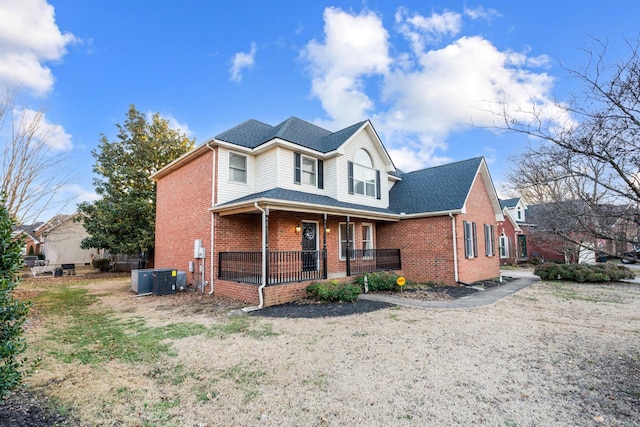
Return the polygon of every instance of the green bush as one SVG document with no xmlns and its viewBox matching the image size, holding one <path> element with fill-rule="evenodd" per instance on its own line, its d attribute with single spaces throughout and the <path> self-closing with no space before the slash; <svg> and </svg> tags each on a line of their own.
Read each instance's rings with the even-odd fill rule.
<svg viewBox="0 0 640 427">
<path fill-rule="evenodd" d="M 353 302 L 357 300 L 361 290 L 360 286 L 347 282 L 340 282 L 336 280 L 333 280 L 329 282 L 315 282 L 309 285 L 306 290 L 308 297 L 313 298 L 311 299 L 327 302 Z"/>
<path fill-rule="evenodd" d="M 366 274 L 369 292 L 394 291 L 399 291 L 400 288 L 397 284 L 398 275 L 393 273 L 385 272 L 375 272 Z M 353 283 L 359 286 L 364 290 L 364 275 L 360 275 L 354 279 Z"/>
<path fill-rule="evenodd" d="M 564 280 L 585 283 L 615 282 L 625 279 L 631 279 L 636 276 L 631 270 L 623 266 L 608 264 L 597 264 L 593 265 L 585 264 L 565 264 L 545 263 L 538 266 L 534 269 L 534 273 L 543 280 Z"/>
<path fill-rule="evenodd" d="M 23 261 L 21 253 L 21 247 L 24 241 L 11 239 L 15 222 L 6 209 L 4 197 L 0 197 L 0 400 L 7 395 L 16 387 L 21 384 L 22 380 L 35 368 L 35 364 L 28 361 L 23 355 L 26 350 L 26 342 L 23 336 L 23 325 L 27 318 L 30 303 L 16 300 L 12 294 L 19 281 L 19 271 L 23 265 Z"/>
<path fill-rule="evenodd" d="M 92 260 L 92 268 L 97 269 L 102 272 L 106 272 L 110 270 L 110 260 L 106 258 L 101 258 L 103 259 L 96 259 Z"/>
</svg>

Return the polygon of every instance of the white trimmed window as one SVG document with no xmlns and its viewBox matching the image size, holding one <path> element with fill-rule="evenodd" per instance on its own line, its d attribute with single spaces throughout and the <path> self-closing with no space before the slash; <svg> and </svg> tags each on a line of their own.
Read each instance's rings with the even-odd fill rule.
<svg viewBox="0 0 640 427">
<path fill-rule="evenodd" d="M 369 258 L 373 256 L 372 250 L 374 249 L 373 242 L 373 228 L 372 224 L 362 223 L 362 248 L 364 252 L 363 256 Z"/>
<path fill-rule="evenodd" d="M 485 252 L 486 256 L 495 256 L 494 239 L 494 226 L 489 224 L 485 224 L 484 226 L 485 248 Z"/>
<path fill-rule="evenodd" d="M 354 249 L 354 244 L 353 240 L 354 234 L 354 224 L 349 222 L 349 235 L 347 235 L 347 227 L 346 223 L 340 223 L 339 229 L 340 255 L 340 260 L 346 259 L 347 249 L 347 236 L 349 239 L 351 249 Z"/>
<path fill-rule="evenodd" d="M 316 168 L 316 160 L 302 155 L 302 183 L 308 185 L 316 186 L 316 175 L 317 177 Z"/>
<path fill-rule="evenodd" d="M 507 236 L 503 233 L 502 233 L 499 239 L 499 254 L 500 258 L 508 258 L 509 256 L 509 244 Z"/>
<path fill-rule="evenodd" d="M 356 151 L 354 158 L 353 182 L 354 188 L 354 193 L 372 197 L 376 197 L 376 172 L 373 168 L 373 163 L 369 154 L 363 148 Z"/>
<path fill-rule="evenodd" d="M 464 221 L 463 224 L 464 241 L 465 257 L 468 258 L 472 258 L 477 257 L 477 246 L 476 227 L 476 223 L 472 222 Z"/>
<path fill-rule="evenodd" d="M 247 157 L 245 156 L 234 153 L 229 153 L 229 181 L 233 182 L 246 183 L 247 181 Z"/>
</svg>

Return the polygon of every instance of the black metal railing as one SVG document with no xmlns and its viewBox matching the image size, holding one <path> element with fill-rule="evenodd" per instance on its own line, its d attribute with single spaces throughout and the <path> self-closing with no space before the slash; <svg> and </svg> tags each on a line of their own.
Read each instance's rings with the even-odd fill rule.
<svg viewBox="0 0 640 427">
<path fill-rule="evenodd" d="M 327 279 L 326 251 L 320 250 L 318 251 L 268 251 L 267 274 L 267 284 L 271 285 L 284 283 L 323 279 Z M 257 284 L 261 284 L 262 276 L 262 252 L 220 252 L 218 263 L 218 279 Z"/>
<path fill-rule="evenodd" d="M 354 275 L 373 272 L 375 271 L 396 270 L 401 270 L 401 258 L 400 249 L 367 249 L 365 250 L 351 250 L 350 265 L 350 275 Z"/>
<path fill-rule="evenodd" d="M 268 255 L 268 267 L 267 272 L 268 284 L 274 284 L 323 279 L 327 279 L 326 256 L 326 251 L 320 250 L 312 250 L 310 251 L 270 251 Z"/>
<path fill-rule="evenodd" d="M 220 252 L 218 262 L 218 278 L 224 280 L 236 281 L 245 283 L 260 284 L 262 277 L 262 252 Z"/>
<path fill-rule="evenodd" d="M 325 250 L 317 250 L 315 251 L 268 251 L 267 258 L 267 284 L 271 285 L 292 282 L 327 279 L 327 255 Z M 218 263 L 218 279 L 257 284 L 261 284 L 262 276 L 262 252 L 220 252 Z M 355 275 L 377 271 L 394 270 L 401 270 L 401 258 L 400 249 L 369 249 L 367 250 L 351 250 L 349 275 Z"/>
</svg>

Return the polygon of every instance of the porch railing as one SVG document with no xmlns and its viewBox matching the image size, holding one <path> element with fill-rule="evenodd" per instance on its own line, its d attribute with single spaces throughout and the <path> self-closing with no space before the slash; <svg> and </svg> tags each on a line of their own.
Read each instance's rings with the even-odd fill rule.
<svg viewBox="0 0 640 427">
<path fill-rule="evenodd" d="M 394 270 L 401 270 L 401 258 L 400 249 L 367 249 L 365 250 L 351 250 L 350 265 L 350 275 L 354 275 L 373 272 L 375 271 Z"/>
<path fill-rule="evenodd" d="M 316 250 L 314 251 L 268 251 L 267 258 L 267 284 L 271 285 L 292 282 L 327 279 L 327 255 L 325 250 Z M 260 284 L 262 276 L 262 252 L 219 252 L 218 267 L 218 279 L 255 284 Z M 350 250 L 350 275 L 354 275 L 385 270 L 401 270 L 401 264 L 400 249 L 371 249 L 367 250 Z"/>
<path fill-rule="evenodd" d="M 320 250 L 316 251 L 268 251 L 267 282 L 270 285 L 283 283 L 323 279 L 327 279 L 326 256 L 326 251 Z M 260 284 L 262 277 L 262 252 L 220 252 L 218 262 L 218 279 L 236 281 L 245 283 Z"/>
</svg>

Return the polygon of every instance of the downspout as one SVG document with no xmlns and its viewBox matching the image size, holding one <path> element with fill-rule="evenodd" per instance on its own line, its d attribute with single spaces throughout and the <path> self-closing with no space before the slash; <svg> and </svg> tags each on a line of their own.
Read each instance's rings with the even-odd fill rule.
<svg viewBox="0 0 640 427">
<path fill-rule="evenodd" d="M 259 306 L 245 307 L 241 311 L 248 312 L 259 310 L 263 308 L 264 300 L 263 294 L 263 290 L 266 285 L 267 277 L 267 250 L 268 246 L 267 241 L 266 220 L 267 222 L 267 211 L 259 206 L 258 202 L 254 202 L 255 208 L 262 212 L 262 275 L 261 284 L 258 289 L 259 299 Z"/>
<path fill-rule="evenodd" d="M 457 243 L 456 226 L 455 217 L 452 213 L 448 213 L 452 220 L 452 228 L 453 246 L 454 268 L 454 282 L 459 283 L 458 261 L 457 248 Z"/>
<path fill-rule="evenodd" d="M 214 249 L 215 248 L 214 241 L 214 227 L 215 215 L 212 211 L 211 216 L 211 220 L 210 241 L 211 245 L 210 250 L 210 280 L 211 288 L 208 294 L 211 295 L 214 293 L 214 275 L 213 277 L 214 269 L 215 254 Z M 215 195 L 216 191 L 215 184 L 216 186 L 217 168 L 217 150 L 213 147 L 207 143 L 207 147 L 212 151 L 212 181 L 211 194 L 212 206 L 216 205 Z M 204 292 L 204 286 L 203 289 Z"/>
</svg>

